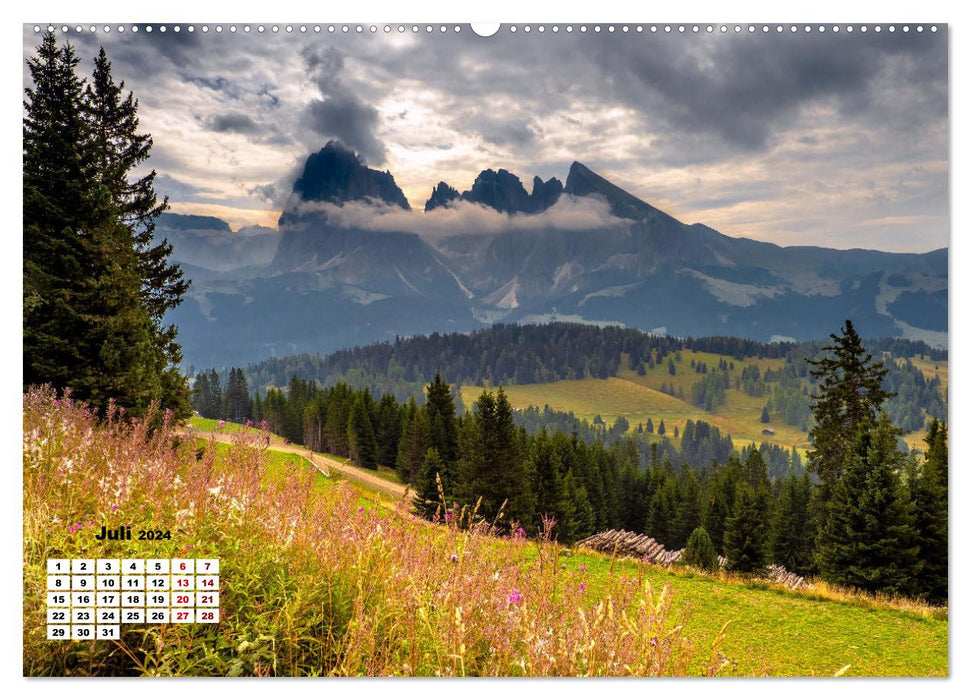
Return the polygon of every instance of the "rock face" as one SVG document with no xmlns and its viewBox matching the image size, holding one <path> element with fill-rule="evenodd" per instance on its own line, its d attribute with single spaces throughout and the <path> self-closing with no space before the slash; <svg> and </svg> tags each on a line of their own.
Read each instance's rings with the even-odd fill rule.
<svg viewBox="0 0 971 700">
<path fill-rule="evenodd" d="M 338 204 L 353 201 L 371 199 L 410 209 L 409 204 L 390 172 L 382 172 L 368 168 L 357 155 L 336 141 L 330 141 L 319 151 L 309 156 L 299 179 L 294 183 L 292 195 L 280 221 L 281 226 L 294 216 L 294 208 L 300 199 L 305 202 L 326 202 Z"/>
<path fill-rule="evenodd" d="M 544 183 L 538 176 L 534 178 L 531 198 L 533 205 L 533 211 L 538 212 L 543 211 L 554 205 L 559 199 L 564 190 L 563 183 L 554 177 Z"/>
<path fill-rule="evenodd" d="M 471 189 L 460 193 L 442 181 L 435 187 L 425 206 L 425 212 L 447 205 L 457 199 L 482 205 L 507 214 L 529 214 L 543 212 L 557 202 L 563 191 L 563 185 L 558 179 L 552 178 L 545 182 L 539 177 L 534 177 L 532 193 L 528 193 L 518 176 L 504 169 L 494 170 L 488 169 L 481 172 L 475 180 Z"/>
<path fill-rule="evenodd" d="M 439 207 L 445 206 L 454 200 L 460 198 L 460 193 L 442 180 L 433 190 L 431 195 L 425 203 L 425 211 L 427 212 Z"/>
<path fill-rule="evenodd" d="M 193 269 L 191 298 L 171 315 L 180 328 L 188 362 L 202 366 L 258 360 L 277 353 L 319 352 L 422 332 L 470 330 L 497 322 L 541 322 L 556 320 L 627 325 L 647 331 L 662 329 L 673 335 L 733 335 L 761 340 L 825 338 L 848 317 L 865 337 L 905 336 L 947 346 L 947 249 L 920 254 L 782 246 L 726 236 L 702 224 L 684 224 L 575 161 L 565 181 L 533 179 L 530 193 L 515 174 L 503 169 L 482 171 L 465 193 L 440 181 L 425 204 L 426 212 L 465 201 L 511 215 L 508 230 L 421 231 L 423 214 L 403 214 L 409 204 L 390 173 L 370 169 L 353 153 L 333 141 L 309 157 L 279 221 L 279 242 L 271 266 L 214 277 Z M 171 221 L 170 236 L 183 232 L 183 251 L 210 251 L 207 241 L 221 236 L 244 241 L 220 220 L 189 217 Z M 563 225 L 562 218 L 542 215 L 566 195 L 582 210 L 585 197 L 607 204 L 612 217 L 590 216 L 581 227 Z M 405 221 L 409 230 L 393 230 L 386 221 Z M 339 206 L 348 208 L 348 217 L 331 216 Z M 516 225 L 528 215 L 529 226 Z M 198 262 L 186 258 L 187 269 Z"/>
</svg>

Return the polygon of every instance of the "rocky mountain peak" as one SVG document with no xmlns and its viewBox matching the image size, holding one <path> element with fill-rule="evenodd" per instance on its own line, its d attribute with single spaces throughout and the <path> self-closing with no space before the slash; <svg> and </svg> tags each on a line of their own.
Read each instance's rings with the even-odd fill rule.
<svg viewBox="0 0 971 700">
<path fill-rule="evenodd" d="M 293 193 L 305 201 L 341 203 L 371 198 L 410 210 L 409 204 L 390 172 L 383 172 L 368 168 L 359 156 L 339 142 L 331 140 L 321 150 L 307 157 L 302 174 L 294 184 Z"/>
<path fill-rule="evenodd" d="M 445 206 L 453 200 L 460 198 L 460 192 L 443 181 L 440 181 L 433 190 L 425 205 L 425 211 L 427 212 L 439 207 Z"/>
<path fill-rule="evenodd" d="M 463 192 L 462 198 L 471 202 L 479 203 L 505 213 L 518 213 L 530 210 L 529 201 L 529 195 L 517 176 L 504 169 L 495 170 L 487 169 L 481 172 L 476 179 L 470 191 Z"/>
</svg>

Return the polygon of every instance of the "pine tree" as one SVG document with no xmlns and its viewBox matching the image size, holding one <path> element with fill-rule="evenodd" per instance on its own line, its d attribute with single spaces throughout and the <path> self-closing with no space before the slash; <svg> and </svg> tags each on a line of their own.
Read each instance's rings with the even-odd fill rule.
<svg viewBox="0 0 971 700">
<path fill-rule="evenodd" d="M 920 581 L 915 592 L 936 603 L 946 603 L 948 599 L 948 508 L 946 478 L 947 450 L 947 430 L 945 425 L 933 419 L 925 439 L 928 447 L 922 464 L 912 457 L 908 466 L 907 484 L 914 517 L 913 525 L 921 563 Z M 942 479 L 942 463 L 945 474 Z"/>
<path fill-rule="evenodd" d="M 378 457 L 379 463 L 395 470 L 402 429 L 402 414 L 397 401 L 392 394 L 385 393 L 380 400 L 377 411 L 377 421 L 376 436 L 378 444 Z"/>
<path fill-rule="evenodd" d="M 443 381 L 437 372 L 434 379 L 427 387 L 427 398 L 424 408 L 429 421 L 431 446 L 437 450 L 440 458 L 447 469 L 454 465 L 458 458 L 458 433 L 455 417 L 455 409 L 449 385 Z"/>
<path fill-rule="evenodd" d="M 666 432 L 665 424 L 663 419 L 661 419 L 658 426 L 657 431 L 658 436 L 663 436 Z"/>
<path fill-rule="evenodd" d="M 805 576 L 814 572 L 813 549 L 816 535 L 815 524 L 811 510 L 812 488 L 808 473 L 804 472 L 802 477 L 797 477 L 794 471 L 790 471 L 783 481 L 772 524 L 771 538 L 772 561 L 790 571 Z"/>
<path fill-rule="evenodd" d="M 810 470 L 817 474 L 821 481 L 823 503 L 828 501 L 842 473 L 848 452 L 860 426 L 875 421 L 882 403 L 893 395 L 882 389 L 882 380 L 889 371 L 866 351 L 850 320 L 846 320 L 839 336 L 831 334 L 832 344 L 824 347 L 824 356 L 817 360 L 808 360 L 811 374 L 819 383 L 819 393 L 814 393 L 811 402 L 815 423 L 808 434 L 814 447 L 808 454 Z"/>
<path fill-rule="evenodd" d="M 198 373 L 195 377 L 193 386 L 192 403 L 194 410 L 203 416 L 208 409 L 207 403 L 211 390 L 208 379 L 207 373 Z"/>
<path fill-rule="evenodd" d="M 646 425 L 646 431 L 649 435 L 654 433 L 654 425 L 651 419 L 652 418 L 648 418 Z"/>
<path fill-rule="evenodd" d="M 683 464 L 678 476 L 677 492 L 676 527 L 675 535 L 669 546 L 673 548 L 680 548 L 685 546 L 692 533 L 700 526 L 702 519 L 701 485 L 693 468 Z"/>
<path fill-rule="evenodd" d="M 415 513 L 426 519 L 431 519 L 435 516 L 442 504 L 438 487 L 440 478 L 444 465 L 437 450 L 433 447 L 427 450 L 415 480 L 415 494 L 413 498 L 413 509 Z"/>
<path fill-rule="evenodd" d="M 746 482 L 741 482 L 737 490 L 731 517 L 726 521 L 724 538 L 725 542 L 724 552 L 729 570 L 745 573 L 761 573 L 766 565 L 766 522 L 760 508 L 760 500 L 753 488 Z"/>
<path fill-rule="evenodd" d="M 859 429 L 844 470 L 827 505 L 828 515 L 821 530 L 817 550 L 818 565 L 822 576 L 826 581 L 867 591 L 906 595 L 915 591 L 918 572 L 918 547 L 914 533 L 912 511 L 899 475 L 903 456 L 897 449 L 897 431 L 883 413 L 876 425 L 864 423 Z"/>
<path fill-rule="evenodd" d="M 367 410 L 363 394 L 358 394 L 350 413 L 347 429 L 348 441 L 351 459 L 362 467 L 370 469 L 377 469 L 378 463 L 377 459 L 378 449 L 376 438 Z"/>
<path fill-rule="evenodd" d="M 680 563 L 710 572 L 718 569 L 718 557 L 713 543 L 709 534 L 704 528 L 699 526 L 690 534 L 681 559 Z"/>
<path fill-rule="evenodd" d="M 732 514 L 737 491 L 742 479 L 742 467 L 736 455 L 732 453 L 725 465 L 717 467 L 712 475 L 712 481 L 708 492 L 704 518 L 704 526 L 710 535 L 717 551 L 724 554 L 725 536 L 728 521 Z"/>
<path fill-rule="evenodd" d="M 495 395 L 485 390 L 474 405 L 472 412 L 463 422 L 463 429 L 460 435 L 461 455 L 459 466 L 459 478 L 460 494 L 465 504 L 473 505 L 481 498 L 480 515 L 492 523 L 502 512 L 507 521 L 529 522 L 533 514 L 529 475 L 521 450 L 519 435 L 512 418 L 512 409 L 501 387 Z M 505 501 L 506 507 L 500 510 Z"/>
<path fill-rule="evenodd" d="M 173 247 L 165 240 L 156 243 L 153 236 L 158 218 L 168 207 L 167 199 L 160 203 L 154 190 L 155 170 L 134 179 L 130 174 L 148 160 L 153 142 L 150 135 L 138 133 L 137 101 L 131 92 L 124 96 L 124 83 L 115 84 L 105 51 L 102 47 L 95 61 L 91 84 L 85 90 L 85 106 L 93 127 L 98 177 L 102 186 L 107 188 L 129 237 L 126 244 L 131 246 L 137 256 L 136 264 L 141 282 L 141 304 L 153 321 L 154 342 L 162 365 L 162 405 L 184 415 L 187 402 L 187 389 L 178 368 L 182 358 L 181 348 L 176 341 L 177 330 L 174 325 L 162 326 L 164 314 L 179 305 L 190 284 L 184 280 L 180 266 L 169 262 Z"/>
<path fill-rule="evenodd" d="M 76 396 L 103 410 L 110 398 L 139 416 L 156 400 L 182 418 L 191 412 L 188 387 L 177 366 L 182 359 L 174 327 L 161 328 L 162 314 L 179 303 L 187 288 L 178 267 L 167 263 L 171 248 L 150 244 L 155 220 L 165 207 L 154 202 L 153 174 L 131 182 L 131 172 L 148 158 L 152 139 L 137 134 L 137 105 L 130 96 L 122 101 L 120 87 L 114 85 L 103 50 L 96 62 L 93 85 L 87 86 L 76 74 L 79 61 L 70 44 L 59 50 L 54 34 L 47 34 L 28 66 L 34 86 L 25 90 L 24 145 L 24 385 L 48 382 L 59 389 L 70 387 Z"/>
<path fill-rule="evenodd" d="M 419 471 L 425 455 L 431 445 L 428 421 L 426 413 L 417 406 L 416 401 L 412 397 L 404 409 L 402 416 L 402 430 L 396 462 L 396 469 L 401 479 L 407 483 L 414 483 Z M 449 493 L 453 487 L 449 485 Z"/>
<path fill-rule="evenodd" d="M 535 517 L 534 526 L 539 525 L 539 519 L 545 516 L 554 519 L 557 523 L 554 532 L 562 540 L 566 541 L 562 536 L 565 506 L 568 495 L 564 486 L 564 468 L 560 456 L 544 428 L 531 440 L 529 459 L 531 464 L 532 490 L 535 495 Z"/>
<path fill-rule="evenodd" d="M 23 359 L 25 386 L 49 382 L 59 389 L 71 385 L 76 377 L 76 371 L 92 361 L 77 341 L 85 333 L 85 324 L 80 311 L 73 306 L 72 299 L 83 279 L 84 255 L 82 247 L 84 234 L 94 216 L 97 196 L 89 184 L 95 179 L 90 125 L 82 112 L 84 83 L 76 74 L 79 59 L 70 43 L 59 49 L 54 33 L 47 33 L 37 51 L 37 56 L 26 61 L 34 87 L 25 89 L 23 143 Z"/>
<path fill-rule="evenodd" d="M 766 404 L 763 409 L 761 416 L 761 423 L 770 423 L 770 418 L 768 406 Z"/>
<path fill-rule="evenodd" d="M 677 519 L 678 515 L 677 500 L 677 485 L 674 476 L 668 475 L 656 490 L 649 503 L 648 516 L 644 527 L 645 533 L 670 549 L 678 549 L 674 543 L 677 536 Z"/>
</svg>

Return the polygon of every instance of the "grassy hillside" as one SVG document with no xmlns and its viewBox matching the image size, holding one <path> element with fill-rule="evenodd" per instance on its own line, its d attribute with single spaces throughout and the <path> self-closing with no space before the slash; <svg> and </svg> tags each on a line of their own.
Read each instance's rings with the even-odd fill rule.
<svg viewBox="0 0 971 700">
<path fill-rule="evenodd" d="M 860 599 L 833 600 L 832 592 L 790 593 L 761 584 L 658 569 L 582 551 L 570 556 L 555 544 L 497 537 L 481 526 L 472 531 L 444 525 L 415 520 L 405 505 L 388 502 L 323 476 L 298 456 L 278 454 L 243 430 L 232 446 L 177 440 L 168 428 L 150 435 L 143 427 L 98 426 L 84 409 L 40 392 L 24 396 L 24 675 L 778 675 L 832 675 L 848 666 L 848 675 L 947 675 L 947 619 L 918 605 Z M 221 558 L 220 625 L 125 625 L 121 642 L 48 642 L 45 637 L 45 559 L 80 556 L 209 556 Z M 100 525 L 170 529 L 172 540 L 96 542 Z"/>
<path fill-rule="evenodd" d="M 627 368 L 627 358 L 623 357 L 617 376 L 604 379 L 566 380 L 543 384 L 508 385 L 503 388 L 514 408 L 548 405 L 556 411 L 572 412 L 579 418 L 591 421 L 598 415 L 610 426 L 621 415 L 634 427 L 651 419 L 655 427 L 664 419 L 667 437 L 680 447 L 680 442 L 673 435 L 676 425 L 681 433 L 687 420 L 701 420 L 716 426 L 722 433 L 731 435 L 737 448 L 763 441 L 789 448 L 795 447 L 803 454 L 810 446 L 807 433 L 796 426 L 788 425 L 773 414 L 768 425 L 761 422 L 762 410 L 769 396 L 754 397 L 733 386 L 745 366 L 757 365 L 763 375 L 767 369 L 778 370 L 786 360 L 753 357 L 740 361 L 717 354 L 684 350 L 679 361 L 670 355 L 677 372 L 671 376 L 666 360 L 652 368 L 646 368 L 644 376 Z M 692 368 L 691 362 L 704 363 L 711 369 L 716 368 L 722 359 L 735 365 L 728 370 L 732 385 L 725 393 L 725 403 L 709 412 L 691 403 L 691 386 L 703 377 Z M 947 362 L 934 362 L 917 358 L 912 361 L 929 378 L 940 375 L 946 392 Z M 478 397 L 484 386 L 462 386 L 462 399 L 468 409 Z M 910 447 L 923 447 L 924 432 L 914 432 L 903 436 Z M 672 386 L 683 398 L 661 393 L 662 385 Z M 776 433 L 768 437 L 761 433 L 767 427 Z"/>
</svg>

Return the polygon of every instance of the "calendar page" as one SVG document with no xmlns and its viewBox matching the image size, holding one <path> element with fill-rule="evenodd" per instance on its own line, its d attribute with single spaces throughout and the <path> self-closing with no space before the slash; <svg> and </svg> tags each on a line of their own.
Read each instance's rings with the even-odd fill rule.
<svg viewBox="0 0 971 700">
<path fill-rule="evenodd" d="M 23 676 L 30 677 L 638 677 L 949 676 L 949 274 L 950 214 L 949 28 L 946 22 L 161 22 L 42 22 L 23 24 Z"/>
</svg>

